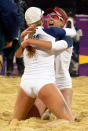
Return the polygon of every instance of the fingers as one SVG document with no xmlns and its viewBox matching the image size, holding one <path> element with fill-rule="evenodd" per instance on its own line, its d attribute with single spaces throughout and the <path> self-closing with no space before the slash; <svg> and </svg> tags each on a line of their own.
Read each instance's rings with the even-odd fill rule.
<svg viewBox="0 0 88 131">
<path fill-rule="evenodd" d="M 21 47 L 24 48 L 26 47 L 25 44 L 24 40 L 22 43 L 21 41 Z"/>
<path fill-rule="evenodd" d="M 22 42 L 21 43 L 21 47 L 24 48 L 28 46 L 28 44 L 31 44 L 29 43 L 28 43 L 28 39 Z"/>
<path fill-rule="evenodd" d="M 21 41 L 23 41 L 24 37 L 29 34 L 33 32 L 34 31 L 36 26 L 34 25 L 32 25 L 29 27 L 21 33 Z"/>
<path fill-rule="evenodd" d="M 30 26 L 25 30 L 28 31 L 32 31 L 36 28 L 36 24 L 35 26 L 34 24 Z"/>
</svg>

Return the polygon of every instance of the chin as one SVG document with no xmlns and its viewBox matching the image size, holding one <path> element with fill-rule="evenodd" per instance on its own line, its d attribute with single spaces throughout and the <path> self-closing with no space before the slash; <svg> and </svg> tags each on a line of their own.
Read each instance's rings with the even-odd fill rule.
<svg viewBox="0 0 88 131">
<path fill-rule="evenodd" d="M 48 25 L 48 29 L 50 27 L 56 27 L 53 25 Z"/>
</svg>

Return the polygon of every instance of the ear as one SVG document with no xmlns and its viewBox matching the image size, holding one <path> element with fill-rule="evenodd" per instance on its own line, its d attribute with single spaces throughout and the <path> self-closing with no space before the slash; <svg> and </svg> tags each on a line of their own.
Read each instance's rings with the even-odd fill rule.
<svg viewBox="0 0 88 131">
<path fill-rule="evenodd" d="M 66 23 L 66 21 L 61 22 L 63 23 L 63 27 Z"/>
</svg>

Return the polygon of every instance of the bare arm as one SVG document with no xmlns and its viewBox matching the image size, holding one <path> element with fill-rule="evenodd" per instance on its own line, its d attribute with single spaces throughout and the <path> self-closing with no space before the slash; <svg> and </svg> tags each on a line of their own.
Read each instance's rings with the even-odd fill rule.
<svg viewBox="0 0 88 131">
<path fill-rule="evenodd" d="M 24 49 L 25 48 L 30 45 L 31 45 L 31 44 L 36 46 L 40 48 L 50 50 L 52 47 L 52 43 L 50 41 L 38 40 L 32 39 L 28 39 L 26 40 L 22 42 L 21 41 L 21 45 L 18 49 L 15 54 L 15 55 L 18 59 L 23 53 Z"/>
<path fill-rule="evenodd" d="M 34 31 L 36 26 L 34 25 L 32 25 L 26 29 L 22 32 L 20 38 L 22 43 L 23 40 L 24 42 L 24 37 L 28 34 L 30 34 L 33 29 Z M 22 53 L 23 55 L 24 47 L 23 49 L 21 45 L 16 52 L 15 55 L 17 58 L 21 57 Z"/>
<path fill-rule="evenodd" d="M 21 56 L 23 53 L 24 49 L 20 46 L 16 52 L 15 55 L 17 58 L 21 57 Z"/>
<path fill-rule="evenodd" d="M 52 42 L 43 40 L 38 40 L 32 39 L 28 39 L 22 42 L 21 43 L 22 48 L 26 48 L 28 46 L 32 44 L 33 45 L 40 48 L 50 50 L 52 47 Z"/>
<path fill-rule="evenodd" d="M 42 49 L 53 50 L 53 51 L 57 51 L 61 50 L 66 49 L 68 48 L 68 44 L 69 44 L 67 40 L 63 39 L 56 42 L 54 41 L 47 41 L 43 40 L 29 39 L 24 40 L 26 41 L 21 42 L 21 44 L 22 48 L 26 48 L 28 46 L 33 46 L 38 47 Z M 71 43 L 70 46 L 71 48 Z"/>
<path fill-rule="evenodd" d="M 21 38 L 20 36 L 21 42 L 23 41 L 25 36 L 28 34 L 30 34 L 34 29 L 35 31 L 35 27 L 37 26 L 33 25 L 32 25 L 26 29 L 21 33 Z"/>
</svg>

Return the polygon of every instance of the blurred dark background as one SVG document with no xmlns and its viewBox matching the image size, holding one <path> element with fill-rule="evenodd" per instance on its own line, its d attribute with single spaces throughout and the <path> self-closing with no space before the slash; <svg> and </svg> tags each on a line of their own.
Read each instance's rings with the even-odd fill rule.
<svg viewBox="0 0 88 131">
<path fill-rule="evenodd" d="M 26 0 L 29 6 L 33 6 L 40 7 L 44 10 L 46 10 L 48 8 L 57 6 L 62 8 L 66 10 L 64 11 L 67 11 L 68 15 L 69 13 L 78 14 L 88 14 L 88 0 Z"/>
</svg>

